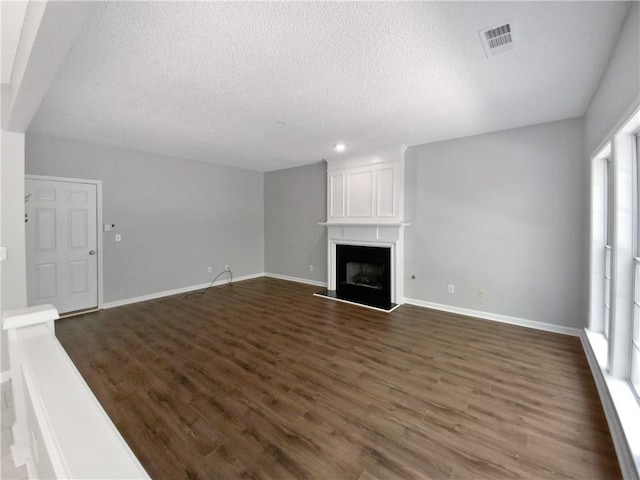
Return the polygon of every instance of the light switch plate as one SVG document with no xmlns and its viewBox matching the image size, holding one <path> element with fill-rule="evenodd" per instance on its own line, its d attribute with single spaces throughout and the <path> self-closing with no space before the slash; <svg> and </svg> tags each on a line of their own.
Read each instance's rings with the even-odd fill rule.
<svg viewBox="0 0 640 480">
<path fill-rule="evenodd" d="M 3 247 L 5 246 L 1 247 L 0 248 L 0 261 L 4 261 L 7 260 L 7 247 Z"/>
<path fill-rule="evenodd" d="M 122 238 L 121 234 L 116 234 L 115 237 L 115 242 L 121 242 Z"/>
</svg>

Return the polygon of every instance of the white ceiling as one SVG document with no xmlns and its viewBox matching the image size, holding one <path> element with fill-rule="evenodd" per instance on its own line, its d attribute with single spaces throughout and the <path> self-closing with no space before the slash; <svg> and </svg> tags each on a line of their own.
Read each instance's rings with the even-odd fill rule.
<svg viewBox="0 0 640 480">
<path fill-rule="evenodd" d="M 628 8 L 628 2 L 581 2 L 141 2 L 97 2 L 85 28 L 73 46 L 31 124 L 30 131 L 264 171 L 308 164 L 338 156 L 330 147 L 339 140 L 347 143 L 346 157 L 404 144 L 414 145 L 583 115 L 602 75 Z M 477 32 L 510 20 L 514 31 L 515 50 L 487 60 Z"/>
<path fill-rule="evenodd" d="M 1 31 L 1 80 L 2 84 L 9 84 L 10 80 L 17 48 L 24 20 L 28 2 L 25 0 L 14 0 L 10 1 L 0 1 Z"/>
</svg>

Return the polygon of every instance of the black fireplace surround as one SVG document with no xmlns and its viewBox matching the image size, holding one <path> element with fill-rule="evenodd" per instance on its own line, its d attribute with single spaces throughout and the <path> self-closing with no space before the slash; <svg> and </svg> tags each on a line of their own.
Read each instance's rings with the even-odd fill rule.
<svg viewBox="0 0 640 480">
<path fill-rule="evenodd" d="M 377 247 L 336 244 L 336 294 L 338 298 L 388 310 L 392 306 L 391 299 L 391 249 L 387 247 Z"/>
</svg>

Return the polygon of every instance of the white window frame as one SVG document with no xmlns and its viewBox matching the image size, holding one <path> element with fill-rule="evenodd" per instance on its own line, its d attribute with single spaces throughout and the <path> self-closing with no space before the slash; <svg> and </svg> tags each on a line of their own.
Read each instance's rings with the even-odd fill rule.
<svg viewBox="0 0 640 480">
<path fill-rule="evenodd" d="M 602 332 L 607 340 L 609 337 L 612 311 L 611 313 L 612 275 L 612 254 L 613 232 L 613 167 L 610 156 L 603 159 L 603 188 L 604 192 L 603 197 L 604 206 L 603 210 L 604 220 L 603 222 L 605 243 L 604 248 L 604 292 L 603 327 Z"/>
<path fill-rule="evenodd" d="M 637 377 L 640 359 L 640 258 L 640 160 L 638 156 L 639 141 L 636 136 L 640 130 L 640 96 L 606 138 L 602 145 L 591 158 L 590 235 L 590 272 L 589 327 L 585 330 L 582 340 L 606 416 L 624 477 L 635 478 L 640 475 L 640 431 L 637 427 L 640 416 L 640 398 Z M 611 301 L 612 313 L 608 339 L 604 336 L 605 231 L 604 169 L 601 164 L 607 157 L 612 159 L 613 223 L 611 253 Z"/>
<path fill-rule="evenodd" d="M 630 351 L 629 380 L 636 398 L 640 401 L 640 130 L 635 132 L 635 141 L 631 143 L 634 157 L 635 175 L 634 196 L 634 210 L 635 226 L 634 251 L 635 255 L 633 260 L 634 268 L 634 292 L 633 307 L 632 330 Z"/>
<path fill-rule="evenodd" d="M 611 275 L 606 272 L 608 266 L 611 262 L 611 249 L 607 247 L 607 223 L 612 224 L 612 219 L 607 216 L 607 192 L 605 186 L 607 182 L 606 174 L 608 161 L 611 157 L 612 148 L 610 141 L 592 158 L 591 173 L 591 212 L 590 217 L 591 221 L 590 282 L 590 306 L 589 331 L 604 334 L 605 328 L 605 309 L 610 308 L 605 299 L 607 288 L 605 277 Z M 609 166 L 610 172 L 613 168 Z"/>
<path fill-rule="evenodd" d="M 631 344 L 630 373 L 629 379 L 636 397 L 640 402 L 640 257 L 634 257 L 634 295 L 633 332 Z"/>
</svg>

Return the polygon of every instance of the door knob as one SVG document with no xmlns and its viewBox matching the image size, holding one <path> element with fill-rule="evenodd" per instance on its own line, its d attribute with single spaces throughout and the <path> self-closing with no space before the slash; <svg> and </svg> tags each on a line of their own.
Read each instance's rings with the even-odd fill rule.
<svg viewBox="0 0 640 480">
<path fill-rule="evenodd" d="M 90 250 L 89 253 L 91 255 L 95 255 L 96 253 L 96 251 L 94 250 Z"/>
</svg>

